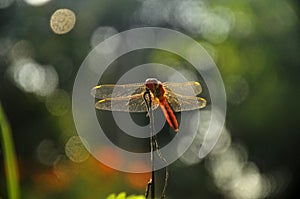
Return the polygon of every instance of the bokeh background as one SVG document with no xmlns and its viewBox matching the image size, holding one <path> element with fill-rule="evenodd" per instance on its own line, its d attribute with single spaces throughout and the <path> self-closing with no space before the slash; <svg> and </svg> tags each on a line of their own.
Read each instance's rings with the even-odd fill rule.
<svg viewBox="0 0 300 199">
<path fill-rule="evenodd" d="M 165 27 L 180 31 L 192 37 L 205 47 L 216 63 L 223 78 L 227 94 L 228 106 L 225 126 L 219 141 L 214 150 L 209 156 L 201 160 L 196 157 L 201 138 L 177 161 L 169 166 L 170 177 L 166 195 L 171 199 L 190 198 L 222 198 L 245 199 L 268 198 L 299 198 L 300 161 L 299 144 L 300 138 L 299 107 L 300 91 L 299 73 L 300 61 L 299 2 L 295 0 L 251 0 L 239 1 L 175 0 L 169 1 L 147 0 L 125 0 L 119 1 L 101 0 L 73 1 L 41 0 L 0 0 L 0 101 L 10 127 L 18 170 L 20 198 L 37 198 L 41 199 L 64 198 L 84 199 L 105 198 L 110 194 L 124 191 L 130 194 L 143 194 L 150 174 L 131 174 L 116 171 L 107 167 L 96 160 L 85 150 L 76 134 L 71 111 L 71 97 L 73 84 L 78 69 L 86 56 L 97 44 L 110 36 L 131 28 L 149 26 Z M 154 51 L 132 52 L 114 63 L 103 79 L 103 83 L 115 83 L 120 75 L 134 65 L 151 62 L 163 63 L 178 69 L 190 70 L 186 63 L 170 53 Z M 6 145 L 1 135 L 0 198 L 7 198 L 9 194 L 4 151 Z M 98 152 L 117 162 L 124 160 L 107 147 Z M 157 195 L 160 194 L 164 177 L 164 170 L 157 172 Z M 166 125 L 159 139 L 172 138 L 172 133 Z M 72 10 L 74 14 L 61 13 L 58 17 L 52 14 L 61 7 Z M 131 140 L 122 139 L 121 145 L 132 145 Z M 67 16 L 69 21 L 60 21 L 59 16 Z M 114 132 L 119 132 L 116 126 L 107 126 Z M 132 166 L 143 167 L 142 162 Z M 203 109 L 204 116 L 209 110 Z M 54 23 L 64 23 L 60 26 Z"/>
</svg>

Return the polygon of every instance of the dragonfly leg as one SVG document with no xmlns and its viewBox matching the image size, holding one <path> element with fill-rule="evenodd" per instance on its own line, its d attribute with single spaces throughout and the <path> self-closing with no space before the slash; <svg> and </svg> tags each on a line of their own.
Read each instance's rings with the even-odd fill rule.
<svg viewBox="0 0 300 199">
<path fill-rule="evenodd" d="M 147 185 L 145 194 L 145 198 L 148 198 L 149 194 L 150 187 L 152 186 L 152 180 L 151 177 Z"/>
</svg>

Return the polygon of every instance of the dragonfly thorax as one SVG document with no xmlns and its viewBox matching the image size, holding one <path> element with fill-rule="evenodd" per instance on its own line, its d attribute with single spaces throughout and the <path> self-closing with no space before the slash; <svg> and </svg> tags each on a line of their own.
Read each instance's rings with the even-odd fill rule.
<svg viewBox="0 0 300 199">
<path fill-rule="evenodd" d="M 148 78 L 145 82 L 146 87 L 151 91 L 154 96 L 155 97 L 159 98 L 164 95 L 164 91 L 163 86 L 161 82 L 155 78 Z"/>
</svg>

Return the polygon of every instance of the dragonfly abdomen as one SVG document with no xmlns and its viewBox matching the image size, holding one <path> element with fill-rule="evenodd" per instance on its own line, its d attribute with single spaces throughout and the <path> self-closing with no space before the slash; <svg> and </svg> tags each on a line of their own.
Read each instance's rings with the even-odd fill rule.
<svg viewBox="0 0 300 199">
<path fill-rule="evenodd" d="M 159 103 L 162 110 L 164 114 L 167 121 L 172 129 L 176 132 L 178 131 L 178 123 L 175 115 L 166 98 L 167 97 L 162 97 L 164 98 L 159 99 Z"/>
</svg>

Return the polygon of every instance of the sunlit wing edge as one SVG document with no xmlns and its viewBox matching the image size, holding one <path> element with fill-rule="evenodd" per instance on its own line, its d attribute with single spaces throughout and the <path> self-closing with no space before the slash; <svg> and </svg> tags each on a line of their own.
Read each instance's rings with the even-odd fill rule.
<svg viewBox="0 0 300 199">
<path fill-rule="evenodd" d="M 116 92 L 116 96 L 114 97 L 121 97 L 124 93 L 128 92 L 130 93 L 122 97 L 130 97 L 134 92 L 138 90 L 138 89 L 143 90 L 145 86 L 143 83 L 135 83 L 133 84 L 126 84 L 122 85 L 114 84 L 108 84 L 98 85 L 92 88 L 90 92 L 90 94 L 94 97 L 98 99 L 103 99 L 112 97 L 111 94 L 112 96 L 114 89 Z M 106 89 L 110 91 L 108 92 L 101 92 L 100 89 Z M 120 94 L 120 96 L 118 96 L 118 91 Z"/>
<path fill-rule="evenodd" d="M 205 107 L 207 103 L 207 102 L 204 98 L 195 96 L 185 96 L 172 92 L 171 94 L 170 91 L 167 95 L 167 99 L 174 112 L 188 111 L 192 110 L 201 109 Z M 186 103 L 190 105 L 183 105 L 183 103 Z M 176 99 L 176 101 L 173 100 Z"/>
<path fill-rule="evenodd" d="M 191 81 L 189 82 L 183 82 L 179 83 L 175 82 L 165 82 L 163 83 L 164 87 L 167 91 L 170 91 L 183 95 L 185 94 L 180 91 L 179 93 L 179 88 L 183 91 L 185 92 L 186 90 L 182 88 L 187 87 L 189 87 L 193 89 L 194 93 L 193 95 L 187 95 L 189 96 L 200 95 L 198 94 L 202 93 L 202 87 L 200 83 L 196 81 Z"/>
<path fill-rule="evenodd" d="M 137 107 L 129 107 L 130 100 L 143 100 L 142 95 L 143 94 L 137 94 L 129 97 L 109 98 L 102 99 L 97 101 L 95 104 L 95 108 L 99 110 L 113 111 L 128 112 L 147 112 L 147 108 L 145 104 L 143 106 L 141 103 L 139 107 L 137 103 Z M 159 104 L 154 100 L 153 102 L 152 100 L 152 108 L 155 109 L 157 108 Z M 114 104 L 115 102 L 115 105 L 111 105 Z"/>
</svg>

